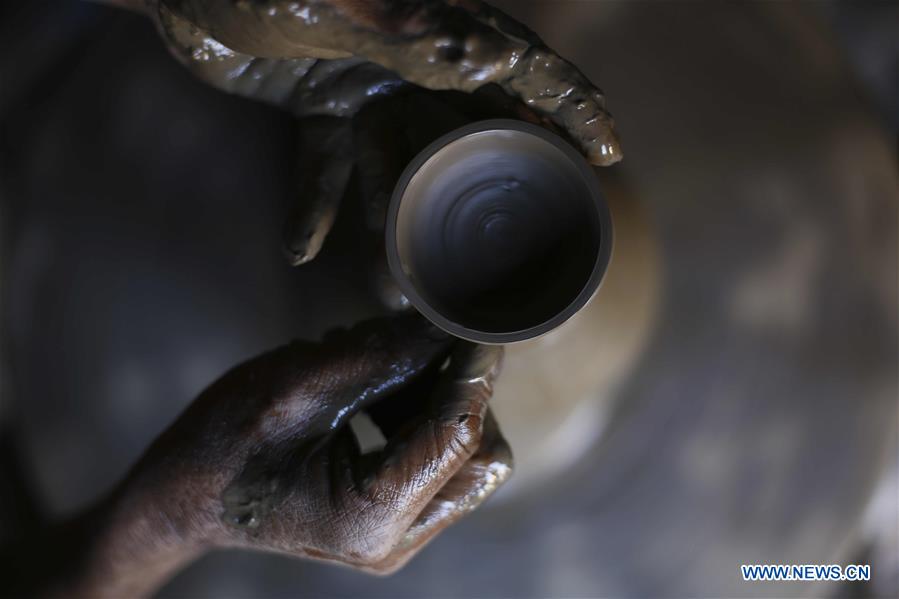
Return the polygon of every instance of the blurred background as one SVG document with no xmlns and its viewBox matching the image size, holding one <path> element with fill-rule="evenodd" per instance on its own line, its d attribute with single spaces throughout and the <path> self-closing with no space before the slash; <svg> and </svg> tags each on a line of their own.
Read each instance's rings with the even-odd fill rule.
<svg viewBox="0 0 899 599">
<path fill-rule="evenodd" d="M 209 554 L 162 588 L 160 597 L 298 597 L 899 596 L 899 508 L 897 298 L 899 55 L 896 2 L 508 1 L 494 3 L 528 25 L 604 90 L 624 142 L 625 161 L 597 172 L 612 205 L 617 237 L 611 270 L 597 298 L 575 321 L 538 341 L 512 347 L 494 404 L 517 457 L 517 474 L 495 499 L 441 536 L 399 574 L 381 580 L 329 565 L 234 551 Z M 6 3 L 0 8 L 0 292 L 0 540 L 76 513 L 107 492 L 147 446 L 202 388 L 234 364 L 293 337 L 311 338 L 378 312 L 358 243 L 358 211 L 344 210 L 320 258 L 294 270 L 280 254 L 280 232 L 294 194 L 296 124 L 284 113 L 206 88 L 169 56 L 148 20 L 110 8 L 74 1 Z M 743 583 L 738 566 L 743 563 L 871 563 L 873 580 L 866 584 Z"/>
</svg>

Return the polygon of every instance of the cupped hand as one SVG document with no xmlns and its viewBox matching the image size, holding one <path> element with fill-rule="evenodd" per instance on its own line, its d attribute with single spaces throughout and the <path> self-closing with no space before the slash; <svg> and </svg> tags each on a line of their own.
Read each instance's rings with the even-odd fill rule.
<svg viewBox="0 0 899 599">
<path fill-rule="evenodd" d="M 375 573 L 389 573 L 400 567 L 437 533 L 486 499 L 511 473 L 511 453 L 487 407 L 502 356 L 502 348 L 452 342 L 415 314 L 364 322 L 349 330 L 329 334 L 322 343 L 293 343 L 237 366 L 207 389 L 151 448 L 130 477 L 128 495 L 151 503 L 165 513 L 167 525 L 184 537 L 206 546 L 254 548 L 343 563 Z M 383 449 L 362 454 L 347 421 L 364 409 L 387 439 Z"/>
<path fill-rule="evenodd" d="M 197 76 L 220 89 L 283 107 L 303 119 L 299 149 L 299 200 L 285 231 L 285 247 L 293 264 L 301 264 L 315 258 L 332 226 L 353 170 L 381 170 L 377 189 L 361 186 L 366 205 L 383 191 L 397 167 L 382 165 L 401 162 L 395 154 L 372 161 L 373 152 L 360 148 L 360 134 L 352 119 L 371 103 L 424 89 L 472 93 L 489 86 L 505 97 L 505 112 L 493 116 L 512 116 L 538 122 L 563 134 L 596 165 L 610 165 L 621 158 L 621 149 L 602 93 L 580 71 L 547 47 L 534 32 L 480 0 L 148 0 L 147 6 L 172 52 Z M 445 128 L 425 126 L 439 115 L 426 115 L 417 122 L 419 138 Z M 411 115 L 392 122 L 400 129 L 407 129 Z M 377 204 L 368 220 L 379 226 Z M 107 0 L 121 3 L 135 0 Z"/>
</svg>

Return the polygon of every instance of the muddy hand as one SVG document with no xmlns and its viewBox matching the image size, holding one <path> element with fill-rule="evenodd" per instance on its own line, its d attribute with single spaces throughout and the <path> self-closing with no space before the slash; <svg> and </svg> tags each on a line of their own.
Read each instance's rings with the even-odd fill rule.
<svg viewBox="0 0 899 599">
<path fill-rule="evenodd" d="M 176 489 L 178 501 L 168 501 L 171 524 L 189 538 L 200 538 L 209 545 L 254 548 L 343 563 L 377 573 L 389 573 L 403 564 L 435 534 L 479 504 L 503 482 L 511 472 L 511 455 L 486 406 L 502 355 L 502 348 L 452 343 L 418 316 L 409 315 L 373 321 L 327 336 L 322 344 L 293 344 L 247 362 L 216 381 L 156 443 L 137 469 L 139 484 L 151 494 L 159 489 Z M 360 410 L 368 410 L 388 441 L 382 450 L 362 455 L 347 421 Z"/>
<path fill-rule="evenodd" d="M 596 165 L 610 165 L 621 158 L 621 150 L 602 94 L 582 73 L 551 50 L 529 29 L 480 0 L 219 0 L 146 0 L 145 8 L 154 19 L 171 50 L 197 76 L 220 89 L 283 107 L 299 117 L 329 117 L 333 130 L 325 133 L 322 120 L 314 124 L 315 134 L 304 133 L 301 142 L 301 203 L 287 227 L 285 244 L 292 263 L 301 264 L 315 257 L 333 222 L 354 163 L 346 149 L 352 141 L 345 120 L 354 117 L 363 106 L 413 86 L 427 89 L 471 92 L 492 83 L 544 124 L 562 132 Z M 142 0 L 106 0 L 111 3 L 136 5 Z"/>
</svg>

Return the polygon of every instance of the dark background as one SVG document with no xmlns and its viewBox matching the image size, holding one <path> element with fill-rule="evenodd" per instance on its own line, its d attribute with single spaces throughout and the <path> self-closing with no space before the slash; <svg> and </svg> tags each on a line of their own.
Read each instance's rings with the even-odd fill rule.
<svg viewBox="0 0 899 599">
<path fill-rule="evenodd" d="M 267 555 L 223 551 L 206 556 L 159 593 L 170 597 L 675 596 L 895 596 L 899 593 L 897 415 L 897 5 L 893 2 L 509 2 L 501 6 L 530 26 L 604 89 L 625 144 L 626 160 L 613 171 L 628 182 L 655 238 L 661 263 L 655 323 L 630 375 L 614 391 L 616 410 L 599 441 L 571 467 L 546 479 L 540 490 L 510 496 L 453 527 L 396 576 L 378 580 L 340 568 Z M 88 3 L 5 3 L 0 10 L 0 191 L 2 354 L 0 417 L 3 446 L 1 536 L 8 539 L 48 519 L 70 516 L 104 494 L 197 392 L 231 365 L 294 336 L 310 337 L 378 310 L 368 291 L 354 213 L 344 211 L 324 252 L 313 264 L 292 270 L 279 252 L 280 227 L 293 197 L 295 123 L 283 113 L 204 87 L 168 55 L 149 23 L 139 17 Z M 875 581 L 859 586 L 743 583 L 740 563 L 871 563 Z"/>
</svg>

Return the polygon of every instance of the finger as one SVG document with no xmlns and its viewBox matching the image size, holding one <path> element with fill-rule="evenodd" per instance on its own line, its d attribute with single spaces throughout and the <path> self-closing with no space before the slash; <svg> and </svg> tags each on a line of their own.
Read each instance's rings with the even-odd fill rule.
<svg viewBox="0 0 899 599">
<path fill-rule="evenodd" d="M 351 117 L 360 107 L 376 98 L 389 95 L 406 84 L 396 74 L 378 65 L 353 56 L 328 60 L 321 57 L 280 57 L 276 54 L 264 57 L 225 47 L 208 31 L 196 26 L 186 15 L 175 11 L 163 1 L 156 22 L 170 50 L 191 72 L 202 80 L 224 91 L 271 104 L 292 112 L 297 117 L 324 115 L 339 117 Z"/>
<path fill-rule="evenodd" d="M 444 486 L 452 479 L 479 448 L 487 409 L 487 402 L 492 393 L 494 381 L 499 371 L 503 352 L 502 347 L 463 344 L 454 352 L 448 369 L 442 373 L 425 419 L 412 430 L 389 439 L 379 463 L 366 479 L 362 491 L 367 500 L 383 506 L 385 511 L 384 517 L 393 520 L 393 529 L 399 532 L 389 547 L 395 546 L 425 507 Z"/>
<path fill-rule="evenodd" d="M 371 234 L 371 263 L 369 271 L 374 294 L 387 309 L 398 312 L 411 306 L 390 272 L 384 247 L 384 230 L 388 207 L 396 185 L 403 171 L 415 155 L 440 136 L 466 123 L 466 116 L 431 92 L 405 91 L 386 101 L 373 103 L 361 111 L 354 121 L 354 144 L 366 225 Z"/>
<path fill-rule="evenodd" d="M 428 89 L 471 92 L 488 83 L 496 83 L 559 126 L 595 165 L 610 165 L 623 157 L 611 117 L 605 110 L 603 95 L 581 72 L 546 47 L 505 33 L 489 17 L 486 22 L 464 8 L 441 2 L 420 2 L 337 0 L 304 4 L 301 12 L 294 14 L 290 7 L 298 4 L 284 0 L 267 0 L 246 9 L 243 4 L 222 0 L 183 2 L 163 2 L 164 7 L 206 31 L 215 31 L 218 41 L 234 51 L 254 56 L 339 58 L 354 55 L 390 70 L 405 80 Z"/>
<path fill-rule="evenodd" d="M 493 28 L 510 37 L 524 41 L 531 45 L 543 45 L 542 41 L 536 33 L 520 22 L 512 18 L 502 11 L 481 0 L 447 0 L 448 5 L 461 7 L 473 15 L 477 20 Z"/>
<path fill-rule="evenodd" d="M 444 486 L 426 506 L 399 542 L 385 559 L 373 565 L 361 566 L 368 572 L 381 575 L 391 574 L 401 568 L 438 534 L 446 528 L 477 508 L 511 477 L 513 465 L 511 449 L 501 433 L 492 412 L 488 410 L 485 417 L 483 433 L 479 449 Z"/>
<path fill-rule="evenodd" d="M 409 303 L 399 288 L 389 270 L 384 243 L 384 229 L 388 207 L 393 189 L 405 165 L 412 156 L 404 132 L 404 119 L 399 99 L 374 103 L 363 109 L 354 121 L 354 144 L 359 182 L 359 194 L 366 229 L 370 236 L 365 242 L 369 247 L 366 253 L 370 262 L 368 270 L 370 286 L 376 298 L 390 311 L 401 311 L 409 307 Z"/>
<path fill-rule="evenodd" d="M 425 34 L 411 35 L 403 42 L 381 40 L 363 48 L 360 55 L 398 73 L 407 80 L 432 90 L 449 89 L 471 92 L 488 83 L 497 83 L 510 95 L 519 100 L 566 133 L 573 143 L 596 165 L 610 165 L 621 159 L 622 154 L 612 118 L 606 110 L 604 95 L 578 69 L 545 46 L 535 34 L 506 15 L 479 2 L 460 0 L 444 5 L 437 4 L 412 12 L 401 12 L 386 10 L 390 2 L 374 3 L 383 8 L 369 8 L 371 28 L 383 30 L 386 26 L 380 10 L 404 31 L 429 31 Z"/>
<path fill-rule="evenodd" d="M 320 62 L 313 58 L 268 58 L 227 48 L 206 30 L 196 26 L 195 22 L 185 13 L 175 10 L 164 0 L 160 0 L 157 13 L 152 15 L 168 48 L 176 58 L 201 80 L 228 93 L 232 93 L 287 109 L 293 108 L 291 100 L 295 88 L 300 87 L 300 94 L 309 87 L 302 84 L 310 70 Z"/>
<path fill-rule="evenodd" d="M 612 117 L 605 109 L 605 96 L 578 69 L 546 47 L 533 47 L 528 49 L 517 63 L 510 77 L 500 83 L 504 90 L 511 95 L 519 98 L 529 107 L 563 130 L 583 152 L 591 163 L 600 166 L 607 166 L 620 160 L 623 156 Z"/>
<path fill-rule="evenodd" d="M 381 432 L 385 440 L 407 437 L 430 416 L 431 406 L 421 399 L 432 396 L 451 359 L 448 355 L 442 363 L 436 361 L 432 363 L 398 392 L 368 406 L 365 411 Z"/>
<path fill-rule="evenodd" d="M 411 309 L 411 303 L 400 288 L 389 267 L 384 247 L 385 247 L 384 235 L 376 235 L 374 240 L 371 255 L 371 266 L 369 270 L 370 284 L 375 295 L 381 305 L 392 312 L 401 312 Z"/>
<path fill-rule="evenodd" d="M 340 118 L 319 116 L 306 119 L 300 122 L 299 163 L 299 197 L 285 225 L 284 246 L 288 258 L 293 265 L 305 264 L 317 255 L 333 225 L 352 170 L 352 134 L 349 120 Z"/>
<path fill-rule="evenodd" d="M 358 410 L 401 389 L 412 381 L 432 363 L 443 361 L 454 340 L 418 315 L 410 313 L 395 317 L 374 319 L 355 325 L 352 329 L 333 331 L 319 344 L 296 344 L 283 347 L 258 358 L 238 369 L 246 393 L 263 394 L 270 398 L 263 420 L 262 436 L 271 441 L 283 434 L 290 434 L 301 422 L 310 437 L 325 436 L 345 425 Z"/>
<path fill-rule="evenodd" d="M 359 176 L 360 194 L 367 230 L 375 232 L 383 230 L 388 205 L 393 188 L 407 162 L 412 156 L 403 132 L 404 120 L 399 112 L 397 105 L 388 101 L 365 108 L 355 120 L 354 127 L 354 147 Z"/>
<path fill-rule="evenodd" d="M 288 471 L 301 473 L 303 484 L 328 490 L 328 510 L 334 511 L 312 553 L 305 551 L 307 555 L 357 566 L 376 563 L 384 560 L 401 539 L 422 509 L 471 456 L 480 444 L 481 423 L 499 364 L 502 348 L 467 345 L 453 354 L 452 367 L 438 377 L 440 382 L 432 400 L 422 396 L 412 418 L 419 426 L 394 436 L 381 453 L 361 455 L 349 427 L 339 427 L 330 434 L 324 435 L 310 457 L 303 458 L 296 466 L 290 465 Z M 249 503 L 238 497 L 234 503 L 239 507 Z M 429 416 L 424 422 L 416 416 Z M 236 515 L 246 517 L 243 510 Z"/>
<path fill-rule="evenodd" d="M 366 215 L 366 225 L 370 231 L 382 233 L 386 217 L 387 208 L 396 183 L 411 159 L 422 149 L 441 134 L 465 122 L 463 118 L 438 101 L 428 98 L 429 93 L 406 91 L 389 99 L 371 103 L 362 110 L 354 120 L 354 145 L 364 211 Z M 446 120 L 452 120 L 449 124 L 439 125 Z"/>
<path fill-rule="evenodd" d="M 405 88 L 407 84 L 394 73 L 378 65 L 357 57 L 350 57 L 341 59 L 327 60 L 318 60 L 290 86 L 290 95 L 286 99 L 284 105 L 297 116 L 326 115 L 341 117 L 353 117 L 364 105 L 381 98 L 388 97 Z M 288 62 L 282 58 L 279 62 Z"/>
</svg>

